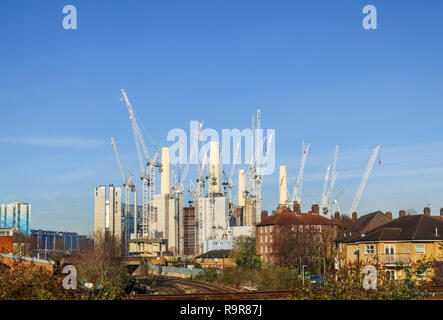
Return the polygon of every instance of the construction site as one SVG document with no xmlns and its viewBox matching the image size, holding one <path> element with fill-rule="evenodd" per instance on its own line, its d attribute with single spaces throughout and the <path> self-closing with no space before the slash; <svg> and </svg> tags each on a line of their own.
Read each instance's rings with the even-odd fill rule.
<svg viewBox="0 0 443 320">
<path fill-rule="evenodd" d="M 171 152 L 169 146 L 164 146 L 155 150 L 152 156 L 148 149 L 133 108 L 126 92 L 122 89 L 122 101 L 127 109 L 135 143 L 142 185 L 141 191 L 136 186 L 136 179 L 123 164 L 115 138 L 110 138 L 122 179 L 122 187 L 112 185 L 95 187 L 94 234 L 104 233 L 114 236 L 122 245 L 123 254 L 127 256 L 153 258 L 164 257 L 179 257 L 188 259 L 212 250 L 227 250 L 234 249 L 236 240 L 255 236 L 257 225 L 268 216 L 287 210 L 296 215 L 301 215 L 302 192 L 304 169 L 309 154 L 310 144 L 303 141 L 299 168 L 295 183 L 288 189 L 287 166 L 279 166 L 279 199 L 277 209 L 263 210 L 262 205 L 263 163 L 259 161 L 260 156 L 267 162 L 269 147 L 274 138 L 273 134 L 264 137 L 256 134 L 261 128 L 261 112 L 259 108 L 252 118 L 251 129 L 253 138 L 252 149 L 252 159 L 241 168 L 237 168 L 240 143 L 233 147 L 233 158 L 226 173 L 223 167 L 221 146 L 219 141 L 210 141 L 206 153 L 198 155 L 198 151 L 202 146 L 203 121 L 198 123 L 198 129 L 191 134 L 196 146 L 183 166 L 178 166 L 175 173 L 171 163 Z M 337 199 L 333 199 L 333 189 L 338 177 L 337 166 L 339 155 L 339 146 L 337 145 L 331 162 L 327 167 L 319 204 L 313 204 L 311 213 L 331 220 L 337 214 L 354 215 L 381 147 L 377 146 L 372 153 L 350 209 L 346 212 L 342 212 Z M 196 178 L 187 178 L 192 165 L 196 172 Z M 197 163 L 190 164 L 193 156 L 197 159 Z M 239 180 L 234 181 L 235 172 Z"/>
</svg>

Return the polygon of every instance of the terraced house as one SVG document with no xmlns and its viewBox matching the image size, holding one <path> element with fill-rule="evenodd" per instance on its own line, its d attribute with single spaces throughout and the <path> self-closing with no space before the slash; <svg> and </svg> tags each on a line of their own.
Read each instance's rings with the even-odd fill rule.
<svg viewBox="0 0 443 320">
<path fill-rule="evenodd" d="M 338 268 L 348 263 L 356 263 L 371 264 L 378 263 L 382 264 L 393 280 L 401 280 L 405 278 L 405 273 L 401 270 L 397 270 L 396 266 L 400 264 L 414 265 L 418 260 L 432 260 L 443 261 L 443 217 L 431 216 L 429 208 L 425 208 L 425 213 L 422 215 L 415 215 L 405 216 L 404 211 L 400 212 L 400 217 L 375 228 L 367 233 L 362 233 L 357 237 L 338 240 Z M 432 275 L 432 271 L 417 276 L 419 280 L 429 280 Z"/>
</svg>

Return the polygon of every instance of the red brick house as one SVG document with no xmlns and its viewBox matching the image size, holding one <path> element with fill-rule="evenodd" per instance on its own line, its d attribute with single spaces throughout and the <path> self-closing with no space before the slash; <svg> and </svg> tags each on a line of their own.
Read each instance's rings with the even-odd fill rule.
<svg viewBox="0 0 443 320">
<path fill-rule="evenodd" d="M 280 232 L 285 228 L 299 234 L 309 235 L 309 241 L 321 241 L 328 240 L 322 238 L 326 234 L 330 237 L 331 247 L 336 235 L 336 222 L 319 215 L 317 210 L 318 206 L 314 204 L 312 212 L 306 213 L 296 214 L 288 208 L 281 210 L 276 214 L 268 217 L 261 221 L 256 227 L 256 246 L 257 254 L 261 257 L 263 261 L 273 264 L 278 263 L 280 257 L 276 251 L 275 243 L 279 240 Z"/>
</svg>

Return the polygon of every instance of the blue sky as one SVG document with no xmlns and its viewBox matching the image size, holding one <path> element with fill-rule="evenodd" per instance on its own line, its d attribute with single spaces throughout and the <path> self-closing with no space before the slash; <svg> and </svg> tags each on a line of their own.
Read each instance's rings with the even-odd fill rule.
<svg viewBox="0 0 443 320">
<path fill-rule="evenodd" d="M 246 0 L 130 1 L 16 1 L 2 1 L 0 16 L 0 76 L 1 112 L 0 137 L 0 202 L 27 201 L 33 205 L 32 227 L 88 233 L 93 230 L 93 187 L 102 184 L 122 184 L 110 140 L 114 135 L 126 165 L 135 173 L 139 172 L 135 148 L 127 111 L 120 100 L 120 88 L 125 88 L 146 131 L 158 145 L 166 145 L 166 135 L 171 128 L 188 129 L 190 120 L 205 120 L 205 126 L 216 129 L 249 127 L 251 116 L 259 106 L 262 111 L 263 127 L 276 129 L 276 163 L 288 166 L 288 182 L 294 182 L 298 171 L 302 139 L 311 142 L 311 148 L 306 165 L 302 199 L 304 210 L 320 200 L 326 166 L 332 161 L 335 145 L 340 144 L 339 178 L 334 189 L 343 211 L 349 208 L 372 150 L 378 144 L 382 145 L 380 156 L 383 165 L 375 165 L 358 209 L 362 213 L 392 210 L 396 216 L 400 209 L 414 208 L 419 212 L 428 203 L 435 215 L 443 204 L 443 89 L 443 33 L 443 2 L 351 0 L 321 1 Z M 264 209 L 272 210 L 278 203 L 278 180 L 275 175 L 265 178 L 263 189 Z M 67 4 L 76 5 L 78 12 L 78 30 L 62 29 L 62 7 Z M 375 5 L 378 12 L 378 30 L 362 29 L 362 7 L 367 4 Z"/>
</svg>

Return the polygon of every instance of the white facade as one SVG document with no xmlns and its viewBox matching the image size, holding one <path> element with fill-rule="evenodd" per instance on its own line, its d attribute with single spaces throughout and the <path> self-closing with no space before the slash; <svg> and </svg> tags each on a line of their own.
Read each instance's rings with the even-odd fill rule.
<svg viewBox="0 0 443 320">
<path fill-rule="evenodd" d="M 225 239 L 229 239 L 229 224 L 228 220 L 229 208 L 229 202 L 228 197 L 222 196 L 213 197 L 209 196 L 201 199 L 201 201 L 196 206 L 197 221 L 199 222 L 196 227 L 198 234 L 198 242 L 197 249 L 198 253 L 203 253 L 204 249 L 204 243 L 208 240 Z"/>
</svg>

